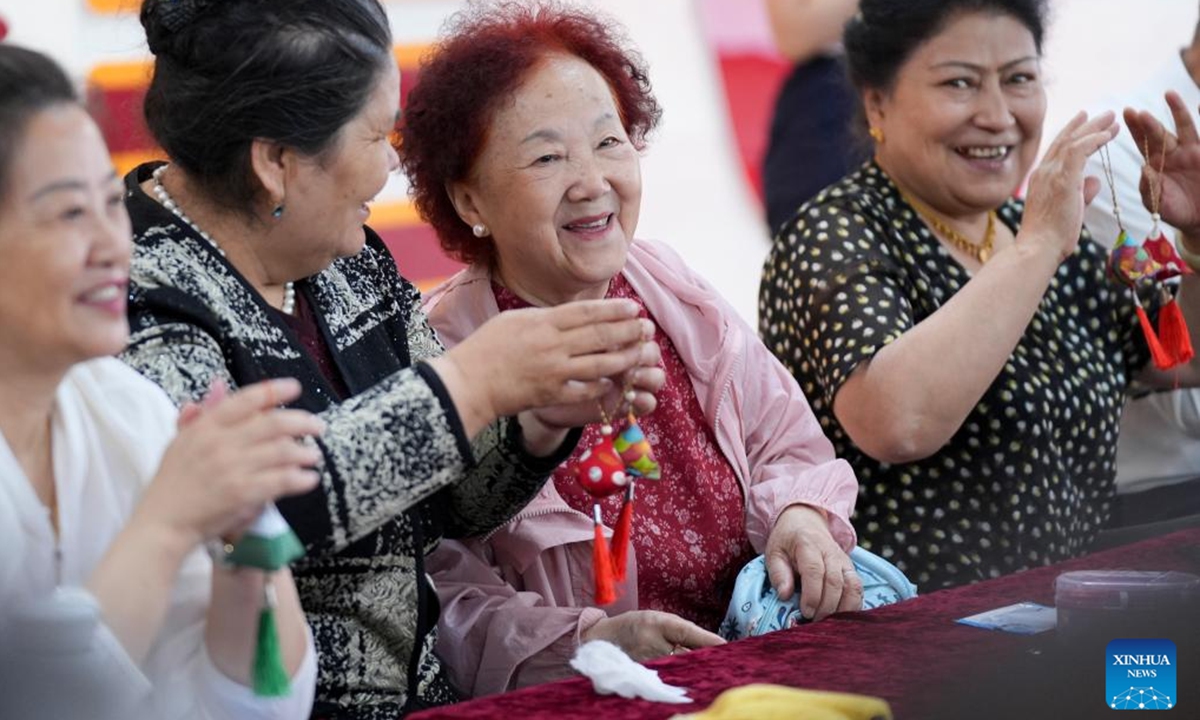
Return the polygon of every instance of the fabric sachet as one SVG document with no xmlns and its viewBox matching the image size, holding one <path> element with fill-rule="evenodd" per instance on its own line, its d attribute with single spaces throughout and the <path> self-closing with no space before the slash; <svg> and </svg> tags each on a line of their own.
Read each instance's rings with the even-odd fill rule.
<svg viewBox="0 0 1200 720">
<path fill-rule="evenodd" d="M 760 555 L 748 563 L 740 572 L 736 580 L 732 599 L 726 616 L 718 632 L 724 639 L 733 640 L 755 636 L 795 626 L 806 621 L 799 608 L 800 591 L 798 586 L 789 600 L 781 600 L 771 584 L 766 567 L 764 557 Z M 916 596 L 916 588 L 899 569 L 883 558 L 857 546 L 848 554 L 863 584 L 863 611 L 906 600 Z"/>
</svg>

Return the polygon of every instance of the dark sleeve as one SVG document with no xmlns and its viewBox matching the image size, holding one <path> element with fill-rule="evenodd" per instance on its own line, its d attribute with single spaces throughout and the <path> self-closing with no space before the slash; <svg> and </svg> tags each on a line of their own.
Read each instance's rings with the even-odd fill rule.
<svg viewBox="0 0 1200 720">
<path fill-rule="evenodd" d="M 764 342 L 805 388 L 816 387 L 830 408 L 837 391 L 858 366 L 916 324 L 905 288 L 908 279 L 886 245 L 889 233 L 903 231 L 870 218 L 851 197 L 844 195 L 809 204 L 776 238 L 767 259 L 760 287 L 759 310 L 760 331 Z"/>
<path fill-rule="evenodd" d="M 304 495 L 280 499 L 279 506 L 305 544 L 313 550 L 335 552 L 361 538 L 458 479 L 471 460 L 470 446 L 465 442 L 457 416 L 428 381 L 422 366 L 399 371 L 370 389 L 321 413 L 328 427 L 318 442 L 324 454 L 318 468 L 322 481 L 315 490 Z M 214 377 L 223 378 L 232 390 L 237 387 L 226 366 L 218 340 L 196 327 L 181 323 L 165 323 L 135 332 L 121 358 L 167 391 L 177 405 L 202 398 Z"/>
<path fill-rule="evenodd" d="M 544 465 L 558 459 L 536 460 L 519 451 L 519 440 L 503 426 L 484 434 L 473 449 L 463 434 L 461 423 L 436 374 L 420 363 L 391 375 L 368 390 L 320 413 L 328 428 L 318 442 L 324 454 L 318 468 L 322 482 L 311 493 L 279 500 L 280 508 L 308 547 L 318 552 L 336 552 L 368 534 L 439 491 L 462 481 L 464 490 L 453 493 L 460 516 L 483 523 L 501 524 L 538 491 L 548 472 Z M 132 295 L 130 306 L 132 338 L 120 358 L 163 388 L 177 405 L 202 399 L 214 378 L 222 378 L 231 390 L 238 388 L 219 340 L 219 322 L 189 305 L 181 292 L 172 288 L 139 289 Z M 441 351 L 422 316 L 414 326 L 437 351 Z M 476 529 L 469 521 L 450 525 Z"/>
</svg>

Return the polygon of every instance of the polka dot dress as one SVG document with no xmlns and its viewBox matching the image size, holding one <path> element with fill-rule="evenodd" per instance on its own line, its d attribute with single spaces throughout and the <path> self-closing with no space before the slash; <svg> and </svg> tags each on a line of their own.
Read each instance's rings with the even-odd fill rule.
<svg viewBox="0 0 1200 720">
<path fill-rule="evenodd" d="M 767 345 L 797 378 L 838 454 L 854 466 L 861 486 L 854 524 L 862 545 L 892 561 L 925 591 L 981 580 L 1082 554 L 1108 520 L 1114 487 L 1118 423 L 1130 377 L 1149 360 L 1129 293 L 1105 278 L 1105 250 L 1085 235 L 1075 253 L 1060 266 L 1027 330 L 1001 372 L 958 431 L 936 455 L 913 463 L 892 465 L 869 458 L 849 438 L 832 413 L 834 395 L 858 365 L 944 305 L 972 277 L 927 229 L 880 168 L 869 161 L 863 168 L 822 192 L 793 218 L 776 239 L 765 266 L 759 301 L 760 330 Z M 1000 219 L 1016 233 L 1024 205 L 1012 200 L 998 210 Z"/>
</svg>

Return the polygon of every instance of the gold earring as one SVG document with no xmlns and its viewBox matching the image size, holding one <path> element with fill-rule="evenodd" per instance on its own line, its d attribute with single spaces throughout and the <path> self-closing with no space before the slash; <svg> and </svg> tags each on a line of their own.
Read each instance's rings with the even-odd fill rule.
<svg viewBox="0 0 1200 720">
<path fill-rule="evenodd" d="M 874 140 L 876 144 L 884 144 L 884 134 L 881 128 L 874 126 L 870 126 L 868 132 L 869 136 Z"/>
</svg>

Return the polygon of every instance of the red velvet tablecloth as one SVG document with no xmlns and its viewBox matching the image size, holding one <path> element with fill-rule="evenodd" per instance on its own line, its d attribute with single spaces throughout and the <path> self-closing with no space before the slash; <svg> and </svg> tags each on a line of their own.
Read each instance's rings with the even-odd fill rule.
<svg viewBox="0 0 1200 720">
<path fill-rule="evenodd" d="M 821 622 L 649 663 L 666 683 L 686 687 L 695 704 L 668 705 L 595 694 L 586 678 L 572 679 L 418 713 L 412 718 L 511 718 L 525 720 L 585 718 L 592 720 L 656 719 L 701 710 L 725 689 L 754 682 L 875 695 L 889 701 L 897 719 L 1068 718 L 1113 717 L 1104 704 L 1104 642 L 1068 646 L 1052 632 L 1023 637 L 954 623 L 957 618 L 1024 600 L 1053 605 L 1055 578 L 1063 571 L 1083 569 L 1175 570 L 1200 574 L 1200 532 L 1199 528 L 1109 550 L 1075 560 L 972 585 L 924 595 L 910 601 L 864 613 L 843 613 Z M 1200 720 L 1200 638 L 1194 612 L 1169 625 L 1179 653 L 1178 704 L 1172 716 Z"/>
</svg>

